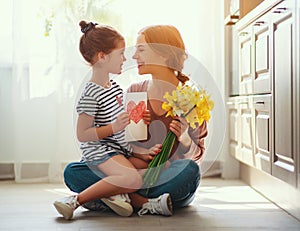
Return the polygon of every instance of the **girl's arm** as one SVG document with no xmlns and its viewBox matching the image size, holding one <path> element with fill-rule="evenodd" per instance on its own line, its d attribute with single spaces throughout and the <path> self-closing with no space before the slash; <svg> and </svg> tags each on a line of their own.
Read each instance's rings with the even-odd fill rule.
<svg viewBox="0 0 300 231">
<path fill-rule="evenodd" d="M 150 162 L 154 157 L 156 155 L 160 152 L 162 144 L 158 144 L 149 149 L 147 149 L 131 144 L 132 150 L 133 148 L 133 154 L 132 152 L 133 157 L 129 157 L 129 161 L 133 164 L 135 168 L 141 170 L 141 169 L 145 169 L 149 166 L 148 165 Z"/>
<path fill-rule="evenodd" d="M 133 153 L 132 155 L 137 158 L 141 159 L 147 162 L 147 163 L 151 161 L 155 155 L 157 155 L 160 151 L 162 146 L 161 144 L 157 144 L 150 148 L 151 149 L 145 149 L 147 148 L 140 147 L 134 144 L 131 144 L 131 146 L 133 149 Z"/>
<path fill-rule="evenodd" d="M 116 121 L 108 125 L 99 127 L 95 127 L 94 124 L 94 117 L 85 113 L 80 113 L 77 122 L 77 137 L 80 142 L 86 142 L 99 140 L 109 136 L 124 129 L 130 122 L 129 118 L 129 114 L 127 112 L 123 112 L 118 115 L 118 116 Z"/>
</svg>

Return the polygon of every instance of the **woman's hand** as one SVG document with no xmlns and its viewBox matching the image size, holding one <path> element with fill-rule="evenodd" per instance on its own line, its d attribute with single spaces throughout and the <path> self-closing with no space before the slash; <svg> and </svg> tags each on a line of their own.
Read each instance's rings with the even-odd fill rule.
<svg viewBox="0 0 300 231">
<path fill-rule="evenodd" d="M 145 110 L 143 114 L 143 119 L 144 123 L 148 125 L 149 123 L 150 125 L 151 119 L 151 115 L 149 110 Z"/>
<path fill-rule="evenodd" d="M 190 135 L 189 137 L 188 130 L 189 126 L 187 122 L 184 118 L 180 117 L 174 117 L 174 119 L 170 124 L 170 130 L 177 136 L 177 140 L 186 147 L 189 147 L 192 141 Z"/>
<path fill-rule="evenodd" d="M 112 122 L 112 127 L 113 133 L 119 132 L 120 131 L 124 129 L 125 129 L 125 128 L 129 123 L 130 125 L 130 121 L 129 114 L 128 112 L 123 112 L 119 114 L 115 122 L 113 124 Z"/>
</svg>

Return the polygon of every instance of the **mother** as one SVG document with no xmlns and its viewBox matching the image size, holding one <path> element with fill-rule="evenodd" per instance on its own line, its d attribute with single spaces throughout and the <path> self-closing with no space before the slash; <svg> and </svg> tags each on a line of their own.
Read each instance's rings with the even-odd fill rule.
<svg viewBox="0 0 300 231">
<path fill-rule="evenodd" d="M 137 62 L 138 66 L 138 71 L 140 75 L 151 74 L 151 80 L 147 80 L 134 84 L 129 87 L 128 92 L 142 92 L 147 91 L 148 97 L 148 110 L 146 114 L 149 118 L 148 131 L 148 137 L 146 141 L 139 142 L 135 142 L 136 145 L 148 148 L 158 143 L 162 143 L 169 128 L 178 137 L 173 148 L 169 167 L 163 171 L 158 179 L 157 184 L 146 193 L 146 189 L 141 189 L 135 193 L 130 194 L 131 203 L 135 208 L 140 209 L 139 215 L 147 213 L 161 213 L 151 206 L 149 198 L 155 198 L 165 193 L 169 193 L 172 200 L 173 208 L 177 208 L 186 206 L 192 202 L 201 177 L 199 165 L 205 150 L 204 143 L 204 139 L 207 135 L 207 129 L 205 121 L 201 126 L 194 129 L 190 128 L 185 120 L 181 118 L 177 118 L 165 117 L 166 113 L 161 106 L 164 100 L 163 96 L 166 92 L 170 92 L 176 88 L 179 84 L 184 84 L 189 78 L 182 73 L 185 58 L 186 60 L 185 45 L 179 32 L 174 26 L 166 25 L 157 25 L 143 28 L 138 35 L 136 45 L 136 51 L 133 57 Z M 100 171 L 92 170 L 84 163 L 76 162 L 72 162 L 65 168 L 64 175 L 66 185 L 74 192 L 80 192 L 101 179 L 104 175 Z M 100 199 L 83 205 L 86 208 L 93 210 L 103 210 L 103 205 Z M 150 160 L 154 157 L 148 156 L 144 159 Z"/>
</svg>

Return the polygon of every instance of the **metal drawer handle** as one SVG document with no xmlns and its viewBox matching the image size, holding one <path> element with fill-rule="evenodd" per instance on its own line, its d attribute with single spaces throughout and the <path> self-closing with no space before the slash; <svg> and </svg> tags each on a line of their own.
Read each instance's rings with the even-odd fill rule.
<svg viewBox="0 0 300 231">
<path fill-rule="evenodd" d="M 248 32 L 242 32 L 241 31 L 240 36 L 244 36 L 248 35 Z"/>
<path fill-rule="evenodd" d="M 276 8 L 276 10 L 272 12 L 275 13 L 280 13 L 278 14 L 282 13 L 288 9 L 285 7 L 278 7 L 280 8 Z"/>
<path fill-rule="evenodd" d="M 259 104 L 260 105 L 266 103 L 263 101 L 258 101 L 256 102 L 255 103 L 255 104 Z"/>
<path fill-rule="evenodd" d="M 280 7 L 275 10 L 277 10 L 286 11 L 288 9 L 285 7 Z"/>
<path fill-rule="evenodd" d="M 266 23 L 264 22 L 266 21 L 258 21 L 256 22 L 255 22 L 254 26 L 260 26 Z"/>
</svg>

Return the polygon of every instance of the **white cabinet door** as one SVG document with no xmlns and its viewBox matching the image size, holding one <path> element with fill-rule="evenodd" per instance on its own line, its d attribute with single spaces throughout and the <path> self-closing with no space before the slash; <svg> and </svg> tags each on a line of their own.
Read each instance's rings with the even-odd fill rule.
<svg viewBox="0 0 300 231">
<path fill-rule="evenodd" d="M 240 150 L 240 118 L 239 103 L 239 98 L 233 97 L 228 103 L 228 108 L 229 128 L 229 152 L 232 156 L 241 161 L 243 160 L 241 151 Z"/>
<path fill-rule="evenodd" d="M 271 163 L 272 143 L 272 122 L 271 95 L 265 95 L 263 96 L 255 96 L 253 99 L 253 105 L 255 112 L 255 131 L 254 136 L 255 146 L 254 150 L 255 158 L 255 167 L 266 172 L 271 174 L 271 167 L 272 161 Z"/>
<path fill-rule="evenodd" d="M 254 94 L 271 93 L 271 83 L 270 60 L 270 13 L 268 13 L 256 20 L 253 26 L 253 48 L 254 55 L 253 53 L 254 73 L 253 88 Z"/>
<path fill-rule="evenodd" d="M 240 94 L 243 95 L 251 94 L 253 93 L 252 84 L 253 80 L 252 73 L 252 26 L 250 25 L 239 33 L 239 57 L 240 63 L 239 61 L 240 90 Z"/>
<path fill-rule="evenodd" d="M 293 9 L 290 5 L 293 1 L 285 1 L 276 7 L 272 12 L 272 22 L 273 54 L 273 69 L 274 89 L 273 93 L 274 105 L 274 154 L 273 159 L 272 174 L 290 184 L 296 185 L 296 178 L 295 151 L 293 147 L 293 136 L 294 132 L 293 119 L 293 86 L 294 74 L 293 67 L 295 64 L 295 50 L 293 47 L 293 41 L 295 30 L 294 16 Z"/>
</svg>

